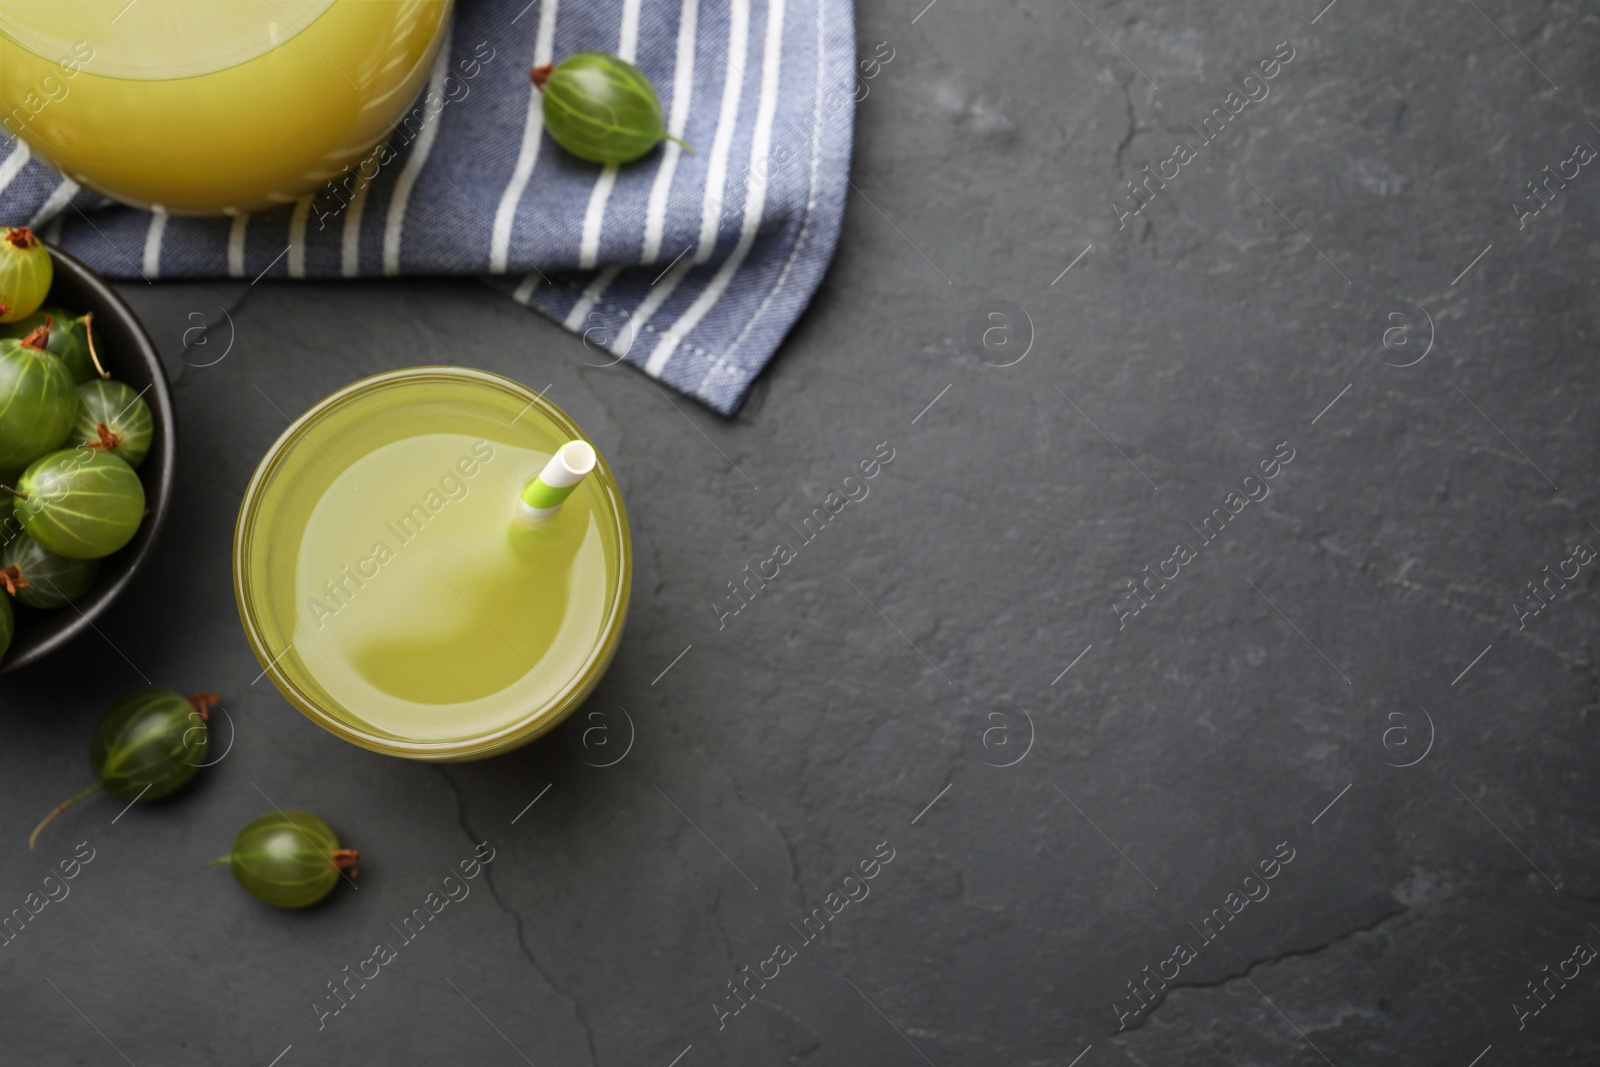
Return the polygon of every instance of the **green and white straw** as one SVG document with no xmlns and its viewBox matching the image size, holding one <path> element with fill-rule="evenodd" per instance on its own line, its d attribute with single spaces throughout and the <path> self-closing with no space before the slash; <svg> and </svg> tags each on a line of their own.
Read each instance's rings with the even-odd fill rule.
<svg viewBox="0 0 1600 1067">
<path fill-rule="evenodd" d="M 525 486 L 517 503 L 516 518 L 521 525 L 541 525 L 556 515 L 560 508 L 576 487 L 595 467 L 598 458 L 592 446 L 582 440 L 573 440 L 561 446 L 550 459 L 539 475 Z"/>
</svg>

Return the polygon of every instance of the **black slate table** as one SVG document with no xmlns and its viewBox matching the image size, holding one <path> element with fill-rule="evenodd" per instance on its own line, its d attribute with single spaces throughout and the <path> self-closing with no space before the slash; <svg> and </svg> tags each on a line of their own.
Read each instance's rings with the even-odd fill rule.
<svg viewBox="0 0 1600 1067">
<path fill-rule="evenodd" d="M 0 952 L 5 1064 L 935 1064 L 1589 1064 L 1600 1056 L 1590 944 L 1600 947 L 1595 564 L 1574 547 L 1599 545 L 1596 335 L 1600 178 L 1578 147 L 1600 145 L 1599 23 L 1577 3 L 1003 3 L 861 4 L 863 78 L 847 224 L 838 257 L 813 306 L 737 420 L 719 420 L 473 281 L 125 285 L 170 362 L 182 428 L 177 510 L 151 570 L 100 627 L 59 658 L 3 680 L 0 905 L 18 908 L 83 841 L 92 859 Z M 287 418 L 357 376 L 422 362 L 479 366 L 546 388 L 614 462 L 630 508 L 637 568 L 630 624 L 615 665 L 575 726 L 493 762 L 440 767 L 379 757 L 335 740 L 298 715 L 263 679 L 238 626 L 230 581 L 230 540 L 242 487 Z M 88 728 L 109 700 L 144 680 L 220 692 L 237 736 L 226 758 L 170 804 L 80 804 L 29 854 L 26 832 L 49 805 L 85 784 Z M 263 908 L 202 863 L 269 804 L 317 810 L 363 853 L 359 882 L 304 915 Z M 846 491 L 857 494 L 807 541 L 804 519 Z M 795 558 L 734 601 L 781 541 Z M 445 875 L 490 856 L 448 901 Z M 893 454 L 869 483 L 844 479 L 877 454 Z"/>
</svg>

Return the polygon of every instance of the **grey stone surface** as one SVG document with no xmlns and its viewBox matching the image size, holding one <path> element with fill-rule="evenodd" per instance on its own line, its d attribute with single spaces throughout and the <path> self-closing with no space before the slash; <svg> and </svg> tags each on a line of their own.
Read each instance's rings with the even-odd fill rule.
<svg viewBox="0 0 1600 1067">
<path fill-rule="evenodd" d="M 723 421 L 659 390 L 474 282 L 124 287 L 173 363 L 182 434 L 178 510 L 153 568 L 94 636 L 0 687 L 0 891 L 11 908 L 84 839 L 96 858 L 0 955 L 1 1061 L 22 1064 L 918 1064 L 1592 1064 L 1600 1055 L 1592 965 L 1519 1026 L 1516 999 L 1583 940 L 1600 947 L 1595 564 L 1521 627 L 1513 605 L 1581 539 L 1599 546 L 1595 264 L 1600 178 L 1589 165 L 1521 228 L 1513 203 L 1595 131 L 1597 17 L 1578 3 L 1177 3 L 983 4 L 862 4 L 861 50 L 894 49 L 861 103 L 851 207 L 839 256 L 813 307 L 739 419 Z M 235 618 L 228 554 L 241 489 L 286 419 L 358 375 L 429 361 L 483 366 L 544 388 L 602 444 L 624 483 L 638 563 L 629 632 L 594 700 L 613 746 L 582 748 L 566 730 L 497 761 L 440 768 L 369 755 L 322 733 L 262 682 Z M 238 729 L 233 751 L 181 797 L 128 810 L 101 798 L 68 813 L 31 855 L 24 837 L 43 809 L 86 783 L 86 736 L 101 708 L 144 676 L 183 689 L 218 689 Z M 359 882 L 306 914 L 277 914 L 201 868 L 268 802 L 320 811 L 364 856 Z M 487 873 L 320 1030 L 315 1003 L 483 840 L 497 850 Z M 713 603 L 883 441 L 895 459 L 761 595 L 719 629 Z M 1210 144 L 1191 129 L 1283 41 L 1295 56 Z M 793 928 L 885 841 L 895 857 L 810 944 Z M 1285 441 L 1294 458 L 1209 544 L 1193 529 Z M 1195 928 L 1284 842 L 1295 858 L 1210 941 Z M 1181 142 L 1196 154 L 1124 229 L 1111 205 Z M 1180 541 L 1196 556 L 1120 629 L 1116 603 Z M 786 941 L 796 957 L 720 1030 L 715 1003 Z M 1127 988 L 1184 942 L 1198 950 L 1156 1004 L 1141 1011 Z"/>
</svg>

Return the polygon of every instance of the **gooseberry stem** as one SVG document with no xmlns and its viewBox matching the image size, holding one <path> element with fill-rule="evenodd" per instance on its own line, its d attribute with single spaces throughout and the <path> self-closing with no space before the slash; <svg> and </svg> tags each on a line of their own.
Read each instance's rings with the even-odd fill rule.
<svg viewBox="0 0 1600 1067">
<path fill-rule="evenodd" d="M 542 92 L 554 68 L 554 64 L 549 63 L 533 67 L 530 71 L 530 78 L 533 84 Z"/>
<path fill-rule="evenodd" d="M 106 370 L 99 358 L 95 347 L 92 330 L 93 312 L 86 312 L 84 318 L 85 335 L 92 362 L 96 371 L 103 380 L 111 377 L 110 372 Z"/>
<path fill-rule="evenodd" d="M 348 868 L 352 877 L 356 877 L 359 873 L 357 865 L 359 860 L 359 850 L 343 848 L 332 850 L 329 855 L 330 861 L 335 868 L 342 871 Z"/>
<path fill-rule="evenodd" d="M 39 351 L 46 351 L 54 317 L 46 315 L 46 325 L 37 327 L 21 340 L 20 344 L 25 347 L 29 347 Z"/>
<path fill-rule="evenodd" d="M 19 589 L 28 587 L 31 583 L 23 576 L 19 565 L 13 564 L 0 570 L 0 587 L 4 588 L 5 592 L 14 597 Z"/>
<path fill-rule="evenodd" d="M 96 427 L 97 431 L 97 440 L 86 442 L 87 446 L 92 449 L 109 452 L 120 446 L 123 440 L 122 435 L 115 433 L 103 422 L 99 422 Z"/>
<path fill-rule="evenodd" d="M 203 691 L 196 693 L 187 700 L 189 704 L 203 721 L 208 721 L 210 708 L 219 704 L 221 699 L 218 694 Z"/>
<path fill-rule="evenodd" d="M 202 865 L 202 869 L 210 869 L 218 865 L 231 863 L 231 854 L 211 860 Z"/>
<path fill-rule="evenodd" d="M 669 133 L 664 133 L 663 138 L 678 145 L 684 150 L 691 154 L 695 151 L 691 145 L 679 138 Z"/>
<path fill-rule="evenodd" d="M 29 849 L 33 850 L 41 831 L 63 811 L 74 804 L 101 789 L 101 785 L 96 783 L 56 806 L 35 828 L 29 838 Z"/>
</svg>

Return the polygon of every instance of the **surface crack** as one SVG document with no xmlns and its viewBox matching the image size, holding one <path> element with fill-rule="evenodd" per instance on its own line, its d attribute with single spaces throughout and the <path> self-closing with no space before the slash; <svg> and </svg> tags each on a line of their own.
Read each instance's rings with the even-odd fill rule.
<svg viewBox="0 0 1600 1067">
<path fill-rule="evenodd" d="M 546 984 L 556 995 L 567 1002 L 573 1019 L 581 1031 L 588 1049 L 590 1067 L 596 1067 L 598 1060 L 592 1032 L 583 1015 L 577 1000 L 559 987 L 538 960 L 528 942 L 523 917 L 503 899 L 496 885 L 492 866 L 485 864 L 483 871 L 487 887 L 498 908 L 514 921 L 519 949 Z M 480 838 L 471 828 L 466 819 L 464 798 L 457 784 L 442 766 L 433 765 L 456 798 L 457 820 L 461 829 L 475 847 L 487 838 Z"/>
<path fill-rule="evenodd" d="M 233 334 L 223 356 L 214 359 L 202 358 L 191 363 L 189 355 L 211 357 L 207 348 L 213 341 L 211 334 L 223 321 L 232 321 L 232 317 L 240 312 L 254 290 L 246 285 L 231 302 L 218 304 L 220 317 L 214 318 L 208 316 L 200 323 L 185 330 L 182 336 L 182 349 L 177 353 L 175 366 L 165 355 L 162 360 L 172 386 L 179 386 L 190 369 L 203 369 L 221 362 L 231 350 L 232 344 L 237 338 L 237 325 L 233 326 Z M 197 330 L 200 334 L 193 342 L 188 337 Z"/>
<path fill-rule="evenodd" d="M 1318 944 L 1308 947 L 1288 949 L 1279 953 L 1250 960 L 1242 968 L 1207 981 L 1170 981 L 1162 991 L 1159 998 L 1140 1014 L 1136 1021 L 1126 1026 L 1125 1030 L 1138 1030 L 1164 1004 L 1174 989 L 1208 989 L 1219 988 L 1237 980 L 1246 979 L 1258 968 L 1297 958 L 1314 956 L 1359 935 L 1372 932 L 1392 920 L 1409 912 L 1411 908 L 1390 897 L 1393 910 L 1387 910 L 1376 919 L 1366 924 L 1348 929 Z"/>
<path fill-rule="evenodd" d="M 1127 150 L 1139 132 L 1136 111 L 1131 91 L 1131 79 L 1118 82 L 1124 97 L 1128 121 L 1128 127 L 1125 135 L 1116 147 L 1114 157 L 1117 177 L 1125 179 L 1124 158 Z"/>
</svg>

